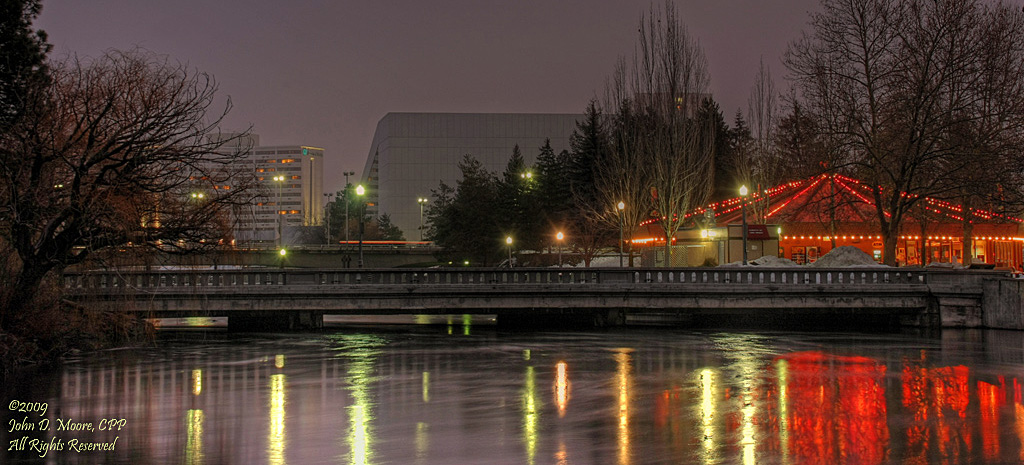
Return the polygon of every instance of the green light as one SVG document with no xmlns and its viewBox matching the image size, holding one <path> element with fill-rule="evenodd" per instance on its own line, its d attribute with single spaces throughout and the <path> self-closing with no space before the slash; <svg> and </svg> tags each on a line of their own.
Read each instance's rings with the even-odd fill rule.
<svg viewBox="0 0 1024 465">
<path fill-rule="evenodd" d="M 366 190 L 361 184 L 359 186 L 358 184 L 355 191 L 357 195 L 361 196 L 365 194 Z"/>
<path fill-rule="evenodd" d="M 286 249 L 283 248 L 279 250 L 279 253 L 282 257 L 286 256 L 287 252 Z"/>
</svg>

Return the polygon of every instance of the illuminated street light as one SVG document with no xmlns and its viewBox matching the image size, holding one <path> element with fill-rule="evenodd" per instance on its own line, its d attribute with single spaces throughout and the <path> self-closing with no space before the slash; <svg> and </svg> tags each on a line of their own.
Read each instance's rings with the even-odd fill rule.
<svg viewBox="0 0 1024 465">
<path fill-rule="evenodd" d="M 280 175 L 272 178 L 278 185 L 278 192 L 277 201 L 275 205 L 277 209 L 278 213 L 278 247 L 281 248 L 283 243 L 283 214 L 284 212 L 281 207 L 282 199 L 282 192 L 283 182 L 285 179 L 285 175 Z"/>
<path fill-rule="evenodd" d="M 366 190 L 361 184 L 356 186 L 356 194 L 359 199 L 360 210 L 359 217 L 358 255 L 358 262 L 357 267 L 362 268 L 363 266 L 363 253 L 362 248 L 364 229 L 365 204 L 363 198 L 366 192 Z"/>
<path fill-rule="evenodd" d="M 743 251 L 742 255 L 743 259 L 743 265 L 748 265 L 747 254 L 747 243 L 748 239 L 747 232 L 747 226 L 745 206 L 747 201 L 748 188 L 743 184 L 739 190 L 741 198 L 742 236 L 742 241 Z"/>
<path fill-rule="evenodd" d="M 617 209 L 618 213 L 620 230 L 619 251 L 619 260 L 620 268 L 623 267 L 622 246 L 623 248 L 623 217 L 622 217 L 625 206 L 624 202 L 620 201 L 617 205 Z"/>
<path fill-rule="evenodd" d="M 507 236 L 505 240 L 505 241 L 507 245 L 509 260 L 509 267 L 511 268 L 513 267 L 512 256 L 511 248 L 512 246 L 513 240 L 511 236 Z"/>
<path fill-rule="evenodd" d="M 556 233 L 556 238 L 558 242 L 558 255 L 559 261 L 558 261 L 560 269 L 562 266 L 562 242 L 564 238 L 564 234 L 560 231 Z"/>
<path fill-rule="evenodd" d="M 423 219 L 423 210 L 424 206 L 429 200 L 423 197 L 416 199 L 419 205 L 420 215 L 420 224 L 419 228 L 420 232 L 420 241 L 423 241 L 423 232 L 424 228 Z"/>
</svg>

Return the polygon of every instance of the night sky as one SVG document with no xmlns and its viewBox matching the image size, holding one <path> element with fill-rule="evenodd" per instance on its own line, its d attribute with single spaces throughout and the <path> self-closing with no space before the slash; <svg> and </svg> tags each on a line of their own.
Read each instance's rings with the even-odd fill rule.
<svg viewBox="0 0 1024 465">
<path fill-rule="evenodd" d="M 216 76 L 222 97 L 231 96 L 234 106 L 224 129 L 237 130 L 252 126 L 264 145 L 306 144 L 326 148 L 325 189 L 334 192 L 343 186 L 342 171 L 362 171 L 377 121 L 388 112 L 520 112 L 581 113 L 590 99 L 600 95 L 618 57 L 632 55 L 640 16 L 648 9 L 649 3 L 619 0 L 523 0 L 499 2 L 472 0 L 281 1 L 199 0 L 149 1 L 129 0 L 45 0 L 36 26 L 48 32 L 57 59 L 68 55 L 95 56 L 108 49 L 146 48 Z M 702 44 L 711 65 L 712 90 L 730 124 L 737 109 L 744 111 L 760 58 L 765 59 L 781 92 L 788 86 L 780 59 L 788 43 L 799 36 L 818 0 L 686 0 L 677 2 L 679 15 Z"/>
</svg>

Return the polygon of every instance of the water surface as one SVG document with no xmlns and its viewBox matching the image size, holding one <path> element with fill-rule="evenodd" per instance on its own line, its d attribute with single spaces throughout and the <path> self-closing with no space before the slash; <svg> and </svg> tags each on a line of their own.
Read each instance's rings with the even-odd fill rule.
<svg viewBox="0 0 1024 465">
<path fill-rule="evenodd" d="M 944 331 L 937 335 L 659 330 L 615 330 L 595 332 L 502 333 L 490 328 L 456 324 L 445 326 L 350 328 L 303 334 L 241 335 L 215 331 L 162 333 L 156 345 L 78 355 L 59 367 L 27 371 L 5 388 L 2 463 L 69 463 L 608 464 L 690 463 L 701 464 L 885 464 L 1024 463 L 1024 402 L 1024 333 L 1004 331 Z M 68 450 L 71 442 L 112 445 L 108 451 Z M 16 449 L 22 437 L 25 444 L 54 444 L 54 450 Z M 47 410 L 21 412 L 15 402 L 36 403 Z M 88 423 L 93 429 L 56 429 Z"/>
</svg>

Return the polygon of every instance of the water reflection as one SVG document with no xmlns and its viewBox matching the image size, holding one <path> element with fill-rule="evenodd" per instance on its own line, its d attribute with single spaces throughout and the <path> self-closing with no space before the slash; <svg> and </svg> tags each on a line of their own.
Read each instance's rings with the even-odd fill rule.
<svg viewBox="0 0 1024 465">
<path fill-rule="evenodd" d="M 152 348 L 87 355 L 71 361 L 51 375 L 37 374 L 11 385 L 6 398 L 49 403 L 48 420 L 98 421 L 104 418 L 125 418 L 126 429 L 76 434 L 77 439 L 100 442 L 120 437 L 117 450 L 76 455 L 52 451 L 49 459 L 61 463 L 473 463 L 642 464 L 646 463 L 909 464 L 1012 463 L 1024 461 L 1024 407 L 1020 363 L 1024 335 L 999 333 L 1000 344 L 991 344 L 992 336 L 941 340 L 904 336 L 849 336 L 714 334 L 651 331 L 596 333 L 501 334 L 482 330 L 448 336 L 446 325 L 427 332 L 336 333 L 257 338 L 231 336 L 173 337 Z M 2 463 L 32 462 L 34 454 L 0 450 Z M 1 430 L 7 445 L 21 433 Z M 31 431 L 28 439 L 45 439 Z"/>
<path fill-rule="evenodd" d="M 285 463 L 285 401 L 285 374 L 275 374 L 270 377 L 270 395 L 268 446 L 268 451 L 269 463 L 272 465 L 280 465 Z"/>
</svg>

